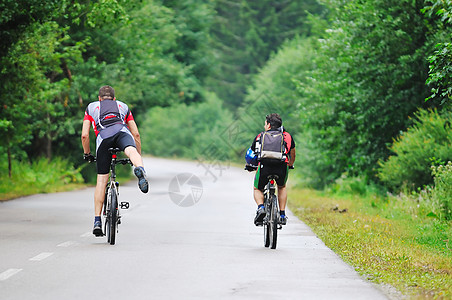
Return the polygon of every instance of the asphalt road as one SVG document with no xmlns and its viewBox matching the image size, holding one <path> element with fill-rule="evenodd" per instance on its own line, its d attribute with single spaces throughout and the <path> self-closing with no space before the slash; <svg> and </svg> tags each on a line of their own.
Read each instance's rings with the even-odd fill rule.
<svg viewBox="0 0 452 300">
<path fill-rule="evenodd" d="M 213 164 L 146 158 L 145 163 L 151 190 L 147 195 L 140 192 L 135 181 L 120 186 L 120 201 L 130 201 L 130 210 L 122 210 L 123 222 L 119 228 L 116 245 L 112 246 L 106 243 L 106 238 L 96 238 L 91 234 L 93 219 L 93 188 L 64 193 L 37 195 L 0 203 L 0 299 L 260 299 L 388 299 L 385 294 L 362 278 L 319 240 L 305 224 L 289 213 L 289 223 L 278 234 L 278 248 L 274 250 L 263 247 L 263 228 L 253 226 L 253 219 L 256 207 L 252 198 L 253 174 L 237 168 Z"/>
</svg>

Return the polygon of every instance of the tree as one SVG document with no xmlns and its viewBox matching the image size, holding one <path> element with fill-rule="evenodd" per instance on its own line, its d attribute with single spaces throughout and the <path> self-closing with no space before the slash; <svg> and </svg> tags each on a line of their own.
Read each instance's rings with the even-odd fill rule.
<svg viewBox="0 0 452 300">
<path fill-rule="evenodd" d="M 314 13 L 321 11 L 321 6 L 314 0 L 294 1 L 280 1 L 268 0 L 256 2 L 243 0 L 218 0 L 214 9 L 218 12 L 211 30 L 212 40 L 212 46 L 215 50 L 215 55 L 219 59 L 215 66 L 214 73 L 207 82 L 208 87 L 219 95 L 230 108 L 236 108 L 241 104 L 246 94 L 246 89 L 252 82 L 252 75 L 257 73 L 258 71 L 283 42 L 299 35 L 310 35 L 310 27 L 307 21 L 308 12 Z"/>
<path fill-rule="evenodd" d="M 73 108 L 77 107 L 78 101 L 74 104 L 69 100 L 72 78 L 71 72 L 72 66 L 81 61 L 81 54 L 88 41 L 76 41 L 68 34 L 70 26 L 80 26 L 85 25 L 91 28 L 95 27 L 98 21 L 114 17 L 115 13 L 121 14 L 121 4 L 115 0 L 107 0 L 100 3 L 89 1 L 83 4 L 75 3 L 68 1 L 31 1 L 25 2 L 7 1 L 2 2 L 2 11 L 0 15 L 1 34 L 5 41 L 2 45 L 0 58 L 1 66 L 0 75 L 2 83 L 0 94 L 2 100 L 0 126 L 0 138 L 6 142 L 1 147 L 7 149 L 10 173 L 13 151 L 23 158 L 23 150 L 28 150 L 30 154 L 37 155 L 43 152 L 50 158 L 52 152 L 52 142 L 62 136 L 70 134 L 72 129 L 62 125 L 67 120 L 73 120 Z"/>
<path fill-rule="evenodd" d="M 436 0 L 425 1 L 429 4 L 422 10 L 429 19 L 432 24 L 432 39 L 438 44 L 436 44 L 434 53 L 428 58 L 430 64 L 429 67 L 429 77 L 426 83 L 432 87 L 431 91 L 432 93 L 427 99 L 439 99 L 443 101 L 450 100 L 452 97 L 452 45 L 450 38 L 452 34 L 452 29 L 450 25 L 452 25 L 452 1 L 448 0 L 444 1 Z"/>
<path fill-rule="evenodd" d="M 314 141 L 312 151 L 318 153 L 317 170 L 317 177 L 322 179 L 322 184 L 330 182 L 345 173 L 354 176 L 363 176 L 375 181 L 376 165 L 378 160 L 387 158 L 390 152 L 387 146 L 391 144 L 393 138 L 410 125 L 409 117 L 419 108 L 438 105 L 437 101 L 425 104 L 424 99 L 427 94 L 425 84 L 428 68 L 425 58 L 429 52 L 428 28 L 420 11 L 423 7 L 423 1 L 397 1 L 393 0 L 375 1 L 333 1 L 324 1 L 331 10 L 331 25 L 326 37 L 322 42 L 322 48 L 317 61 L 318 68 L 313 72 L 311 82 L 301 87 L 307 94 L 307 103 L 316 103 L 309 108 L 310 113 L 306 114 Z"/>
</svg>

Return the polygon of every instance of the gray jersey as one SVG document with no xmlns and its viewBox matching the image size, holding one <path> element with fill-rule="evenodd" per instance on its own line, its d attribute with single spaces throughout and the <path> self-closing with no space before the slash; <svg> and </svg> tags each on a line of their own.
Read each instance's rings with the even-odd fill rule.
<svg viewBox="0 0 452 300">
<path fill-rule="evenodd" d="M 90 120 L 97 138 L 96 143 L 96 148 L 98 148 L 103 139 L 111 137 L 121 131 L 125 132 L 131 135 L 130 131 L 127 126 L 127 122 L 134 120 L 131 112 L 126 104 L 117 100 L 104 100 L 100 101 L 96 101 L 89 104 L 86 109 L 84 120 Z"/>
</svg>

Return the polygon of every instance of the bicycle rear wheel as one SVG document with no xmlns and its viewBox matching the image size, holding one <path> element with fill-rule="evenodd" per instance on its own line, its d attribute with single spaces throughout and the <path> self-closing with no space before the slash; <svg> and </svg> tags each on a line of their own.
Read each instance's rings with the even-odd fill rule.
<svg viewBox="0 0 452 300">
<path fill-rule="evenodd" d="M 111 203 L 107 226 L 108 238 L 108 242 L 112 245 L 116 244 L 115 243 L 116 233 L 117 222 L 118 210 L 118 204 L 117 193 L 116 188 L 112 188 L 111 195 Z"/>
<path fill-rule="evenodd" d="M 272 195 L 270 200 L 271 202 L 269 222 L 268 226 L 269 228 L 269 237 L 271 249 L 276 249 L 277 242 L 277 238 L 278 214 L 277 200 L 276 195 Z"/>
</svg>

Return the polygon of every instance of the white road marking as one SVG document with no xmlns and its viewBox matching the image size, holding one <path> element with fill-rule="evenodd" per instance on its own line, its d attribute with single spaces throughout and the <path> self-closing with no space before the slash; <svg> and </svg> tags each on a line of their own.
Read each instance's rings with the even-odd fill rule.
<svg viewBox="0 0 452 300">
<path fill-rule="evenodd" d="M 82 237 L 88 237 L 92 235 L 92 233 L 91 232 L 87 232 L 79 236 Z"/>
<path fill-rule="evenodd" d="M 53 256 L 53 252 L 44 252 L 34 257 L 29 259 L 31 261 L 41 261 L 51 256 L 52 254 Z"/>
<path fill-rule="evenodd" d="M 0 281 L 3 281 L 11 277 L 19 272 L 23 270 L 24 269 L 9 269 L 0 274 Z"/>
<path fill-rule="evenodd" d="M 61 243 L 56 246 L 59 247 L 69 247 L 78 243 L 74 241 L 67 241 L 62 243 Z"/>
</svg>

